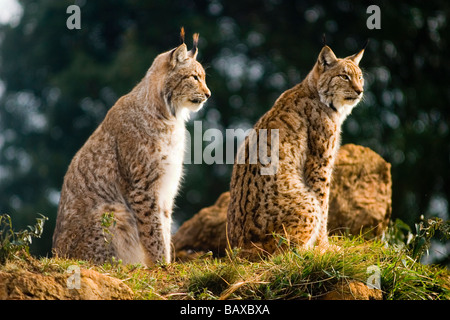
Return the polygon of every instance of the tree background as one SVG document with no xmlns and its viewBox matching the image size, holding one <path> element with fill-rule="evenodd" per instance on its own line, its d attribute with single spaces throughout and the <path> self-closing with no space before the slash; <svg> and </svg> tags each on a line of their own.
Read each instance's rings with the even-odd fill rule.
<svg viewBox="0 0 450 320">
<path fill-rule="evenodd" d="M 116 0 L 76 1 L 50 0 L 38 1 L 20 0 L 21 18 L 0 26 L 0 213 L 10 213 L 17 229 L 33 223 L 39 212 L 49 217 L 42 239 L 33 244 L 31 251 L 39 255 L 49 255 L 60 190 L 65 172 L 73 156 L 95 129 L 118 98 L 130 91 L 143 76 L 157 54 L 175 47 L 180 43 L 179 32 L 181 26 L 185 26 L 187 43 L 194 32 L 200 32 L 199 59 L 207 69 L 207 83 L 213 94 L 203 110 L 192 117 L 186 128 L 192 132 L 194 120 L 202 120 L 203 129 L 249 128 L 269 109 L 280 94 L 302 80 L 312 67 L 322 46 L 322 34 L 326 34 L 327 43 L 340 58 L 358 51 L 367 39 L 371 39 L 361 63 L 365 76 L 365 97 L 344 124 L 342 142 L 359 144 L 371 148 L 392 164 L 393 188 L 393 219 L 399 218 L 411 226 L 422 216 L 449 219 L 450 173 L 450 149 L 449 24 L 450 2 L 442 0 L 411 1 L 407 4 L 396 1 L 377 1 L 381 11 L 381 29 L 368 30 L 366 21 L 370 15 L 365 11 L 373 2 L 341 0 L 334 1 L 230 0 L 183 0 L 161 1 Z M 185 177 L 174 214 L 175 228 L 202 208 L 213 204 L 221 193 L 228 190 L 232 164 L 185 165 Z M 81 30 L 70 30 L 66 27 L 67 7 L 75 3 L 81 7 Z M 448 264 L 450 248 L 442 243 L 438 248 L 443 254 L 440 259 Z"/>
</svg>

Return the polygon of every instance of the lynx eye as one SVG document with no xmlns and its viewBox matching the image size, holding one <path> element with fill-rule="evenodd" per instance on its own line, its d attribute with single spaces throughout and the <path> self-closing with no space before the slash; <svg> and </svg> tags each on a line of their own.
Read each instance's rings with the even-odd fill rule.
<svg viewBox="0 0 450 320">
<path fill-rule="evenodd" d="M 343 74 L 339 76 L 344 80 L 347 81 L 351 80 L 349 79 L 351 78 L 347 75 Z"/>
<path fill-rule="evenodd" d="M 197 75 L 193 75 L 194 80 L 196 81 L 200 80 L 199 79 Z"/>
</svg>

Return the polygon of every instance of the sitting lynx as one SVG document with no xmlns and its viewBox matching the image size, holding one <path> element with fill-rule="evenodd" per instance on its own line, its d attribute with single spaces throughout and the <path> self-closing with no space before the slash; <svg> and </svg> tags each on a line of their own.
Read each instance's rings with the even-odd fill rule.
<svg viewBox="0 0 450 320">
<path fill-rule="evenodd" d="M 74 157 L 64 178 L 53 241 L 54 252 L 58 255 L 101 263 L 113 257 L 120 259 L 125 263 L 142 263 L 148 266 L 161 261 L 171 262 L 171 217 L 174 200 L 182 173 L 182 165 L 185 140 L 185 122 L 189 111 L 198 111 L 211 94 L 205 82 L 205 73 L 200 63 L 196 61 L 198 34 L 194 34 L 194 48 L 188 52 L 185 44 L 157 56 L 141 82 L 128 94 L 120 98 L 107 114 L 104 120 Z M 108 215 L 114 219 L 109 224 L 101 221 Z"/>
<path fill-rule="evenodd" d="M 249 161 L 249 155 L 252 145 L 248 136 L 239 151 L 238 156 L 244 159 L 243 164 L 235 164 L 233 170 L 230 191 L 231 198 L 228 210 L 227 223 L 228 236 L 231 246 L 242 248 L 242 254 L 255 258 L 257 252 L 273 253 L 277 247 L 277 241 L 273 235 L 278 234 L 303 247 L 311 247 L 317 243 L 322 248 L 328 248 L 327 226 L 328 202 L 332 169 L 340 144 L 341 125 L 352 109 L 362 99 L 363 89 L 363 75 L 358 65 L 363 55 L 364 49 L 352 56 L 339 60 L 328 46 L 324 46 L 313 69 L 301 83 L 283 93 L 277 100 L 274 105 L 254 126 L 257 138 L 261 140 L 260 130 L 265 129 L 268 137 L 271 130 L 278 129 L 278 140 L 271 139 L 266 142 L 273 150 L 273 144 L 278 144 L 278 159 L 277 169 L 274 174 L 260 174 L 265 167 L 258 158 L 258 163 Z"/>
</svg>

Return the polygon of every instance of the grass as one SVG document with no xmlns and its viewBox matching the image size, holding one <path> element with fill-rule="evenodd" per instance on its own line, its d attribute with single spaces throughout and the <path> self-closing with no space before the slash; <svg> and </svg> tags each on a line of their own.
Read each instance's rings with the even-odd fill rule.
<svg viewBox="0 0 450 320">
<path fill-rule="evenodd" d="M 134 291 L 134 298 L 138 300 L 169 300 L 173 299 L 206 300 L 229 299 L 247 300 L 274 299 L 319 299 L 339 285 L 356 281 L 379 288 L 385 300 L 450 300 L 450 271 L 444 267 L 423 264 L 419 262 L 424 253 L 428 250 L 431 239 L 437 234 L 440 238 L 450 240 L 450 222 L 439 219 L 429 219 L 415 225 L 415 235 L 406 224 L 398 220 L 392 223 L 382 239 L 368 241 L 361 237 L 331 237 L 331 243 L 341 248 L 337 251 L 321 252 L 317 249 L 306 250 L 288 246 L 278 254 L 262 258 L 252 262 L 239 257 L 239 251 L 231 251 L 223 258 L 215 258 L 207 254 L 189 262 L 182 263 L 160 264 L 150 268 L 139 265 L 125 265 L 114 259 L 109 263 L 98 266 L 85 261 L 55 258 L 44 258 L 36 259 L 29 254 L 28 246 L 33 238 L 39 238 L 42 232 L 45 217 L 38 218 L 35 226 L 28 226 L 26 230 L 14 232 L 9 215 L 2 215 L 0 221 L 0 271 L 14 273 L 24 270 L 49 276 L 66 273 L 70 265 L 77 265 L 81 268 L 94 270 L 121 280 Z M 105 224 L 113 221 L 105 220 Z"/>
<path fill-rule="evenodd" d="M 44 274 L 64 273 L 70 265 L 76 264 L 82 268 L 91 269 L 120 279 L 132 289 L 135 299 L 167 300 L 178 299 L 214 300 L 219 299 L 243 299 L 247 300 L 272 299 L 320 299 L 337 284 L 343 281 L 349 282 L 355 280 L 366 282 L 375 270 L 379 270 L 379 282 L 383 295 L 383 299 L 392 300 L 409 300 L 450 299 L 450 271 L 444 267 L 424 265 L 410 257 L 405 249 L 396 245 L 389 245 L 382 240 L 368 241 L 361 238 L 335 237 L 330 241 L 341 247 L 341 251 L 321 253 L 317 250 L 300 250 L 296 248 L 286 249 L 282 253 L 252 262 L 239 258 L 236 252 L 230 252 L 226 257 L 216 258 L 207 255 L 192 261 L 182 263 L 178 262 L 146 268 L 140 265 L 123 265 L 119 260 L 99 266 L 83 261 L 49 258 L 35 259 L 28 255 L 19 255 L 0 266 L 0 271 L 11 272 L 23 269 Z"/>
</svg>

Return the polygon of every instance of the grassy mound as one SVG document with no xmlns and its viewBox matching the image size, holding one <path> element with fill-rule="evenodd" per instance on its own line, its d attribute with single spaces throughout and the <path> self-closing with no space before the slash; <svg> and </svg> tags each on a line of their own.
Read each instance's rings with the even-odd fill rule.
<svg viewBox="0 0 450 320">
<path fill-rule="evenodd" d="M 365 240 L 361 237 L 331 237 L 331 243 L 340 247 L 338 251 L 321 252 L 317 249 L 301 250 L 295 247 L 285 249 L 278 254 L 262 258 L 255 262 L 240 258 L 237 250 L 228 252 L 227 257 L 215 258 L 209 253 L 188 262 L 176 262 L 169 264 L 160 264 L 150 268 L 139 265 L 125 265 L 116 260 L 97 266 L 85 261 L 55 258 L 34 258 L 28 252 L 28 245 L 31 241 L 32 236 L 39 237 L 42 231 L 44 219 L 39 217 L 37 225 L 20 232 L 13 232 L 10 219 L 4 219 L 0 231 L 1 256 L 0 265 L 0 274 L 10 277 L 23 271 L 41 276 L 56 277 L 66 274 L 75 266 L 119 279 L 132 290 L 134 299 L 159 299 L 166 300 L 175 299 L 198 300 L 236 299 L 247 300 L 272 299 L 321 299 L 334 290 L 345 285 L 379 290 L 379 298 L 390 300 L 423 300 L 450 299 L 450 272 L 446 267 L 420 264 L 420 259 L 428 247 L 430 240 L 437 232 L 449 237 L 449 221 L 431 220 L 416 226 L 416 234 L 412 234 L 405 225 L 398 221 L 393 224 L 382 240 Z"/>
<path fill-rule="evenodd" d="M 96 266 L 84 261 L 50 258 L 35 259 L 27 255 L 20 255 L 8 260 L 0 269 L 4 272 L 13 272 L 26 269 L 32 272 L 47 275 L 66 273 L 70 265 L 76 265 L 83 269 L 91 269 L 122 280 L 134 293 L 134 299 L 291 299 L 320 299 L 342 282 L 347 283 L 357 281 L 377 287 L 382 291 L 383 299 L 392 300 L 415 299 L 450 299 L 450 273 L 446 268 L 421 264 L 406 254 L 403 249 L 393 246 L 388 246 L 380 241 L 365 241 L 360 238 L 353 239 L 342 237 L 332 239 L 333 243 L 341 247 L 341 251 L 321 253 L 317 250 L 308 250 L 300 251 L 294 248 L 256 262 L 252 262 L 240 259 L 234 252 L 223 258 L 216 258 L 205 256 L 186 263 L 174 263 L 146 268 L 140 265 L 124 265 L 119 261 Z"/>
</svg>

